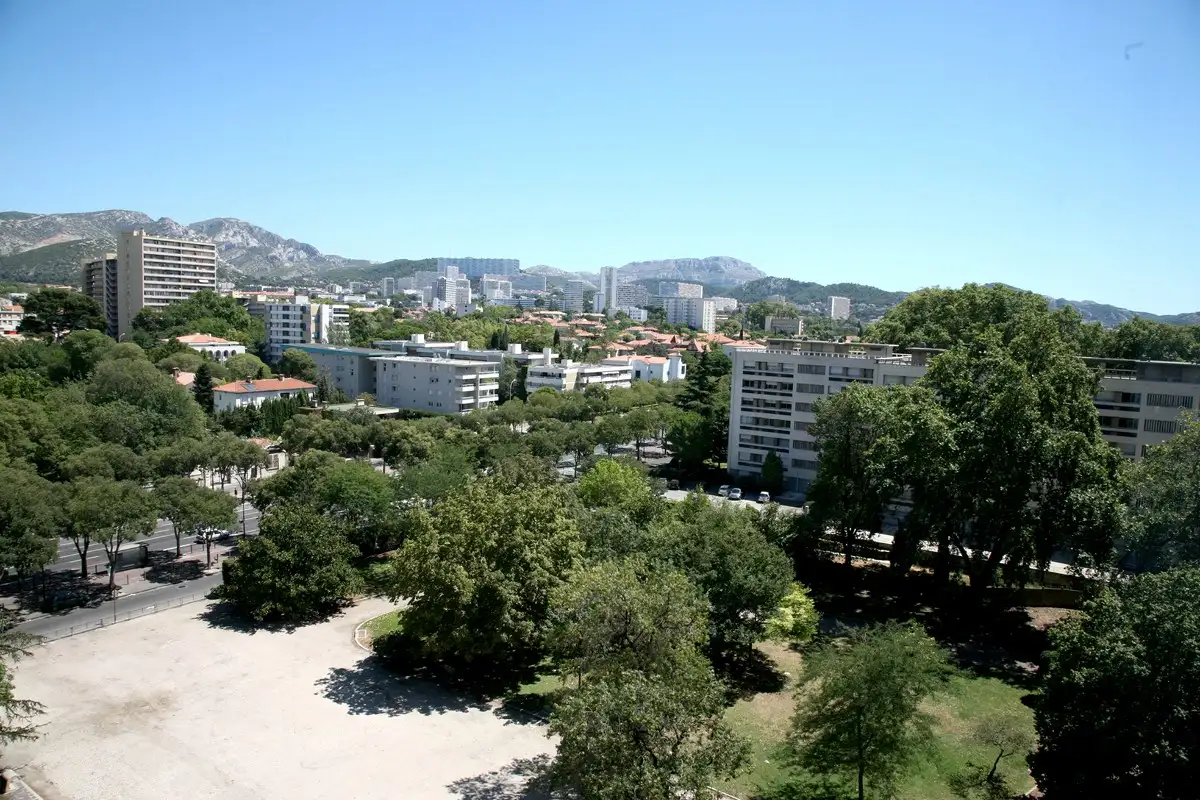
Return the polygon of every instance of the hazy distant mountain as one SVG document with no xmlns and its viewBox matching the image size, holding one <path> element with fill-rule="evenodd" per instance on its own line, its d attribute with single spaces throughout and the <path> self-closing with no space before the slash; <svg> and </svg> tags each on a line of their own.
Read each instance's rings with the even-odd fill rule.
<svg viewBox="0 0 1200 800">
<path fill-rule="evenodd" d="M 714 256 L 705 258 L 686 258 L 628 263 L 617 270 L 621 279 L 629 282 L 650 279 L 699 283 L 716 286 L 735 286 L 767 276 L 764 272 L 750 264 L 728 256 Z"/>
<path fill-rule="evenodd" d="M 1106 327 L 1112 327 L 1136 317 L 1165 323 L 1195 325 L 1200 324 L 1200 311 L 1196 312 L 1168 315 L 1157 315 L 1146 312 L 1139 312 L 1111 305 L 1089 301 L 1077 301 L 1058 298 L 1049 300 L 1051 308 L 1059 308 L 1069 305 L 1077 310 L 1087 321 L 1097 321 Z"/>
<path fill-rule="evenodd" d="M 234 277 L 259 278 L 273 282 L 313 276 L 325 271 L 371 263 L 322 253 L 311 245 L 283 237 L 241 220 L 222 217 L 185 225 L 168 218 L 154 219 L 143 213 L 123 209 L 83 213 L 38 215 L 21 212 L 0 212 L 0 279 L 39 282 L 78 283 L 80 259 L 115 250 L 118 232 L 129 227 L 141 227 L 154 234 L 216 243 L 224 270 Z"/>
</svg>

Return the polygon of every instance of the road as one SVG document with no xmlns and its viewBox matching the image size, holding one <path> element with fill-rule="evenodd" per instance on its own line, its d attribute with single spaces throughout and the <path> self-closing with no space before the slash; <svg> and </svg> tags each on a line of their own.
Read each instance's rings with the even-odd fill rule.
<svg viewBox="0 0 1200 800">
<path fill-rule="evenodd" d="M 150 536 L 125 545 L 123 550 L 143 544 L 148 545 L 151 551 L 175 550 L 175 538 L 171 523 L 166 520 L 159 520 L 154 533 Z M 79 570 L 81 561 L 75 545 L 70 539 L 60 539 L 58 546 L 58 556 L 56 561 L 47 568 L 51 571 Z M 243 503 L 237 509 L 238 521 L 235 531 L 240 532 L 243 512 L 245 515 L 246 533 L 253 536 L 258 530 L 260 512 L 248 503 Z M 88 554 L 89 571 L 96 572 L 97 567 L 104 568 L 107 562 L 103 549 L 93 541 Z M 181 543 L 186 546 L 191 543 L 191 539 L 185 536 Z"/>
</svg>

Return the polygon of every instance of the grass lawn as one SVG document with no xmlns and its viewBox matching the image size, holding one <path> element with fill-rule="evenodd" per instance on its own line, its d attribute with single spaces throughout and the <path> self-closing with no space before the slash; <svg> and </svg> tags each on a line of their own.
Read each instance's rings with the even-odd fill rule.
<svg viewBox="0 0 1200 800">
<path fill-rule="evenodd" d="M 372 641 L 380 637 L 398 630 L 400 625 L 400 610 L 396 610 L 371 619 L 367 622 L 365 627 Z"/>
<path fill-rule="evenodd" d="M 998 712 L 1013 712 L 1023 716 L 1033 730 L 1032 712 L 1019 701 L 1025 692 L 994 678 L 981 678 L 966 674 L 953 680 L 947 693 L 929 702 L 927 709 L 935 717 L 937 742 L 935 752 L 902 783 L 899 797 L 903 800 L 955 800 L 947 785 L 947 779 L 971 761 L 990 764 L 996 753 L 985 747 L 978 747 L 965 739 L 975 719 Z M 785 647 L 772 643 L 763 643 L 759 648 L 774 660 L 778 669 L 791 675 L 787 686 L 779 692 L 758 694 L 739 701 L 727 711 L 727 719 L 734 728 L 751 740 L 753 747 L 751 768 L 735 779 L 717 784 L 717 788 L 746 800 L 767 793 L 770 788 L 786 779 L 788 773 L 778 748 L 785 737 L 794 708 L 794 679 L 801 670 L 801 656 Z M 1023 757 L 1013 756 L 1002 762 L 1002 767 L 1015 791 L 1023 792 L 1032 787 Z"/>
</svg>

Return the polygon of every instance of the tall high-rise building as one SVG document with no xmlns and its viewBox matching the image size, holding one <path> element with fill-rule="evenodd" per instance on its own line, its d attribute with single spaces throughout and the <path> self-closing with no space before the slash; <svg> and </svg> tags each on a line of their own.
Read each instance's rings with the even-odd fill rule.
<svg viewBox="0 0 1200 800">
<path fill-rule="evenodd" d="M 384 277 L 382 281 L 381 296 L 384 297 L 391 297 L 395 292 L 395 278 L 391 277 Z"/>
<path fill-rule="evenodd" d="M 437 265 L 440 271 L 444 268 L 450 266 L 456 267 L 464 276 L 479 278 L 486 274 L 502 275 L 506 276 L 520 274 L 520 263 L 518 259 L 473 258 L 468 257 L 461 258 L 437 258 Z"/>
<path fill-rule="evenodd" d="M 85 259 L 82 266 L 83 272 L 83 293 L 89 296 L 100 306 L 106 321 L 106 331 L 112 338 L 117 336 L 118 301 L 117 284 L 117 253 L 106 253 L 102 257 L 94 259 Z"/>
<path fill-rule="evenodd" d="M 134 316 L 144 307 L 164 307 L 170 303 L 185 300 L 201 290 L 215 291 L 217 255 L 215 244 L 153 236 L 140 229 L 121 231 L 118 242 L 116 277 L 117 309 L 115 329 L 118 335 L 130 333 Z"/>
<path fill-rule="evenodd" d="M 659 295 L 665 297 L 688 297 L 699 298 L 703 297 L 703 285 L 697 284 L 677 282 L 669 282 L 665 281 L 659 283 Z"/>
<path fill-rule="evenodd" d="M 584 281 L 580 280 L 567 280 L 563 290 L 563 310 L 578 313 L 582 313 L 584 309 Z"/>
<path fill-rule="evenodd" d="M 616 290 L 618 307 L 643 307 L 648 305 L 650 301 L 648 290 L 644 285 L 633 283 L 622 283 L 617 285 Z"/>
<path fill-rule="evenodd" d="M 848 318 L 850 314 L 850 299 L 846 297 L 836 296 L 830 296 L 828 302 L 830 318 L 834 320 L 844 320 Z"/>
<path fill-rule="evenodd" d="M 533 273 L 523 273 L 521 274 L 513 274 L 509 276 L 512 282 L 514 290 L 539 291 L 547 291 L 547 281 L 545 275 Z"/>
<path fill-rule="evenodd" d="M 600 268 L 600 277 L 599 298 L 598 305 L 601 312 L 614 312 L 618 306 L 617 287 L 617 271 L 615 267 L 608 266 Z"/>
<path fill-rule="evenodd" d="M 710 298 L 684 297 L 664 297 L 662 301 L 668 324 L 684 324 L 694 329 L 710 333 L 715 332 L 716 326 L 716 315 L 715 304 Z"/>
</svg>

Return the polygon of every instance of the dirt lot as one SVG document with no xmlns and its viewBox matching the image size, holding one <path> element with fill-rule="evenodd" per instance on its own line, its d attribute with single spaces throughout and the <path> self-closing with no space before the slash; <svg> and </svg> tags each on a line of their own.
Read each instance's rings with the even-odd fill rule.
<svg viewBox="0 0 1200 800">
<path fill-rule="evenodd" d="M 9 747 L 5 756 L 47 800 L 159 800 L 166 798 L 253 800 L 321 798 L 502 798 L 519 796 L 512 776 L 552 749 L 542 727 L 425 686 L 402 683 L 381 669 L 351 641 L 356 624 L 391 607 L 382 601 L 368 601 L 330 622 L 289 632 L 247 632 L 202 602 L 49 644 L 18 668 L 18 694 L 46 704 L 42 739 Z"/>
</svg>

